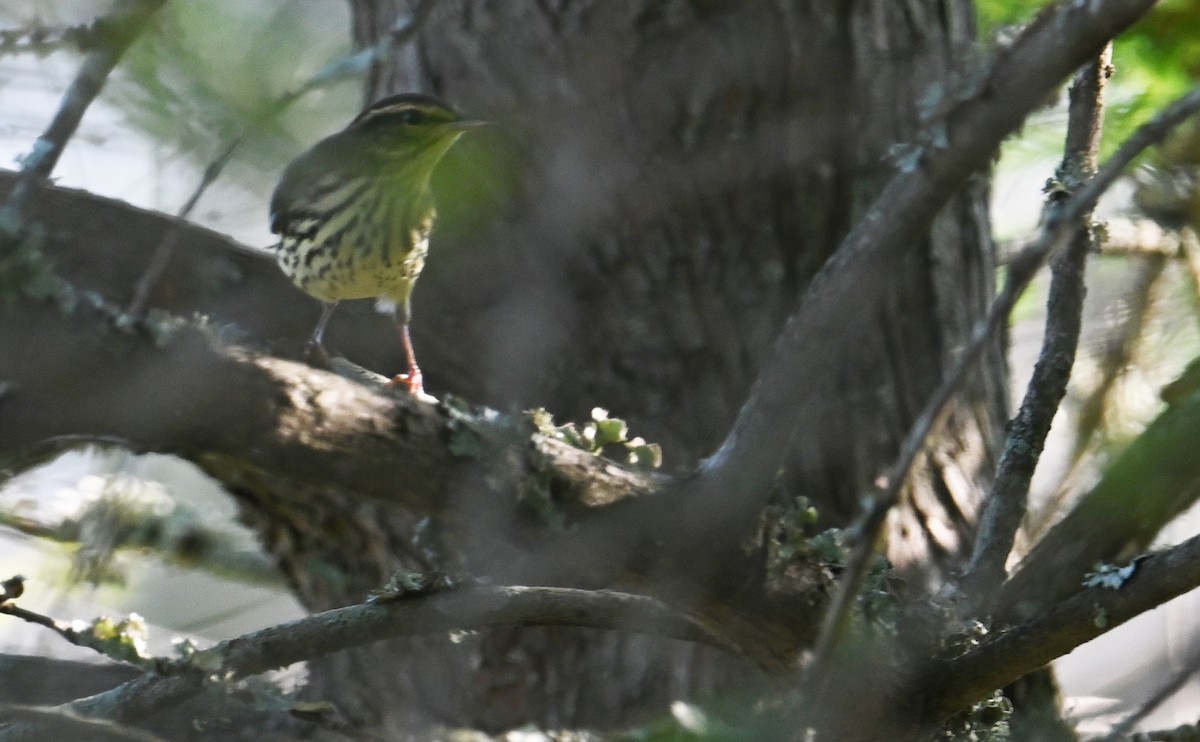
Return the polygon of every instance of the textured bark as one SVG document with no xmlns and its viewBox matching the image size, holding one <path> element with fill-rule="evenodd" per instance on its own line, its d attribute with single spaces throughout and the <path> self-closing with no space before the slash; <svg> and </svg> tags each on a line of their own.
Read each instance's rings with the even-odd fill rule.
<svg viewBox="0 0 1200 742">
<path fill-rule="evenodd" d="M 0 376 L 7 385 L 1 400 L 0 447 L 6 461 L 58 450 L 48 443 L 66 435 L 69 444 L 81 430 L 94 439 L 117 441 L 135 449 L 171 453 L 191 461 L 227 487 L 249 493 L 275 492 L 282 512 L 304 505 L 304 492 L 330 492 L 359 502 L 377 502 L 423 514 L 447 515 L 453 511 L 490 509 L 497 513 L 515 510 L 521 493 L 543 487 L 562 506 L 594 507 L 659 489 L 666 477 L 629 470 L 489 412 L 419 402 L 404 395 L 386 394 L 308 366 L 221 345 L 208 333 L 193 327 L 157 328 L 115 329 L 109 316 L 85 305 L 67 310 L 52 302 L 18 302 L 0 306 L 0 347 L 22 350 L 0 355 Z M 449 485 L 456 477 L 485 477 L 489 485 L 465 494 Z M 268 509 L 258 496 L 257 508 Z"/>
<path fill-rule="evenodd" d="M 893 169 L 888 148 L 916 137 L 924 93 L 970 64 L 973 18 L 966 2 L 752 3 L 619 2 L 493 3 L 474 1 L 438 3 L 415 50 L 372 74 L 368 98 L 403 89 L 426 89 L 500 125 L 452 154 L 440 176 L 441 220 L 428 267 L 414 295 L 414 337 L 430 384 L 501 408 L 543 406 L 564 418 L 582 418 L 598 404 L 629 420 L 633 432 L 664 444 L 668 467 L 691 467 L 725 435 L 796 298 Z M 379 651 L 348 653 L 329 666 L 322 690 L 360 718 L 386 714 L 399 725 L 406 708 L 446 721 L 493 729 L 530 721 L 542 726 L 610 726 L 752 677 L 748 668 L 705 649 L 666 641 L 573 630 L 510 630 L 475 636 L 466 645 L 398 646 L 381 664 Z M 953 200 L 892 279 L 886 296 L 863 297 L 878 307 L 870 325 L 850 327 L 813 352 L 836 356 L 844 369 L 818 412 L 798 422 L 796 457 L 780 477 L 780 497 L 808 496 L 829 525 L 844 523 L 893 452 L 920 405 L 992 295 L 992 255 L 982 180 Z M 986 479 L 1004 410 L 1004 365 L 997 345 L 915 477 L 909 506 L 896 514 L 889 552 L 902 565 L 954 563 L 966 543 L 978 485 Z M 311 608 L 339 605 L 386 571 L 386 546 L 404 517 L 372 512 L 366 541 L 380 557 L 379 571 L 359 569 L 352 585 L 310 582 L 299 591 Z M 403 0 L 354 0 L 356 42 L 366 45 L 411 6 Z M 305 550 L 292 548 L 287 558 L 303 565 Z M 481 513 L 477 537 L 492 527 Z"/>
</svg>

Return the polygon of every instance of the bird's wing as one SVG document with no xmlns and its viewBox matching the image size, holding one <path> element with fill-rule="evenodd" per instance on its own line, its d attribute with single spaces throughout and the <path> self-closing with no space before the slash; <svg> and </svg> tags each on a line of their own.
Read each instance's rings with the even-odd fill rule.
<svg viewBox="0 0 1200 742">
<path fill-rule="evenodd" d="M 270 228 L 273 233 L 282 234 L 287 230 L 288 222 L 296 215 L 296 209 L 317 200 L 322 192 L 335 188 L 342 182 L 345 152 L 335 135 L 321 141 L 311 149 L 290 163 L 286 168 L 271 198 L 269 209 Z"/>
</svg>

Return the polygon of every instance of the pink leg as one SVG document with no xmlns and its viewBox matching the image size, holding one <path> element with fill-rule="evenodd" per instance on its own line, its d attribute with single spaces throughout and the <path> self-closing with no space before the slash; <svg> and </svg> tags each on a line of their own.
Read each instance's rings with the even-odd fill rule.
<svg viewBox="0 0 1200 742">
<path fill-rule="evenodd" d="M 408 373 L 395 376 L 388 385 L 392 387 L 403 387 L 416 397 L 424 394 L 423 383 L 423 377 L 416 360 L 409 333 L 408 323 L 397 316 L 397 324 L 402 345 L 405 355 L 408 369 Z"/>
</svg>

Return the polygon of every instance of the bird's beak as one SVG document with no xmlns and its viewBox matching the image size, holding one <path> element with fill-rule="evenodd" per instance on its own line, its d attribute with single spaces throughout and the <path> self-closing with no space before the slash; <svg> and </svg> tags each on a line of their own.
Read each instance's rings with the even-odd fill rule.
<svg viewBox="0 0 1200 742">
<path fill-rule="evenodd" d="M 464 131 L 489 125 L 490 122 L 479 120 L 464 119 L 443 124 L 445 128 L 457 131 Z"/>
</svg>

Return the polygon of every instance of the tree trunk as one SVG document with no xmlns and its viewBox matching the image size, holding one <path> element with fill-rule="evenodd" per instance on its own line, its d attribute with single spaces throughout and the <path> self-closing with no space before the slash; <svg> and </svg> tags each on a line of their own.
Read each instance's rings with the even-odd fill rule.
<svg viewBox="0 0 1200 742">
<path fill-rule="evenodd" d="M 560 419 L 585 419 L 597 405 L 628 421 L 633 434 L 662 443 L 668 469 L 689 469 L 721 442 L 804 287 L 897 166 L 896 145 L 912 140 L 959 72 L 975 62 L 973 10 L 966 0 L 717 3 L 676 0 L 587 0 L 537 2 L 438 1 L 414 46 L 371 74 L 368 99 L 401 90 L 431 91 L 497 126 L 453 151 L 435 184 L 442 211 L 428 266 L 414 294 L 414 339 L 429 387 L 505 409 L 546 407 Z M 409 728 L 420 720 L 498 730 L 527 722 L 545 728 L 622 726 L 664 711 L 670 701 L 726 692 L 758 676 L 750 666 L 712 650 L 668 640 L 586 630 L 518 629 L 345 653 L 319 666 L 316 688 L 356 720 Z M 843 373 L 828 382 L 819 413 L 796 421 L 794 459 L 778 480 L 781 503 L 802 494 L 819 507 L 822 527 L 845 524 L 897 450 L 898 442 L 993 294 L 994 256 L 988 228 L 986 181 L 982 176 L 948 205 L 893 279 L 887 296 L 863 296 L 874 311 L 870 326 L 852 326 L 811 352 L 836 357 Z M 990 474 L 1006 410 L 1004 349 L 997 343 L 963 391 L 943 432 L 920 462 L 906 507 L 895 513 L 888 550 L 895 563 L 931 578 L 969 549 L 975 494 Z M 409 556 L 413 517 L 374 506 L 349 506 L 330 496 L 327 509 L 292 516 L 266 530 L 304 602 L 314 610 L 357 600 Z M 499 540 L 487 513 L 457 513 L 452 540 L 479 573 L 512 553 L 482 546 Z M 355 43 L 373 44 L 412 3 L 408 0 L 353 0 Z"/>
</svg>

